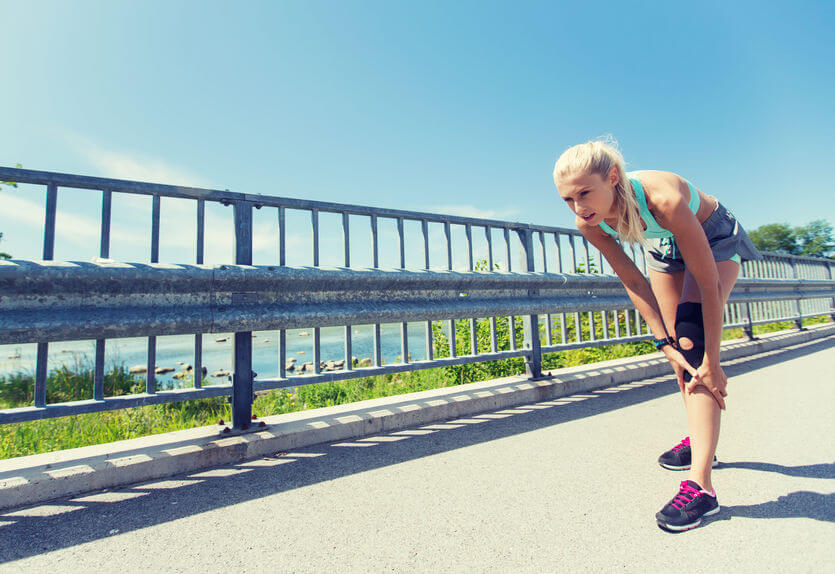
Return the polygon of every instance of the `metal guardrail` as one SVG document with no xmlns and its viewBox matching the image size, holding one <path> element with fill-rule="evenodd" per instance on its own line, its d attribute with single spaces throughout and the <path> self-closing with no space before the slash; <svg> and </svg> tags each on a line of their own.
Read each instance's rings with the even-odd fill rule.
<svg viewBox="0 0 835 574">
<path fill-rule="evenodd" d="M 539 378 L 543 353 L 581 347 L 642 340 L 651 336 L 616 277 L 599 273 L 607 270 L 602 257 L 576 230 L 517 223 L 118 180 L 0 167 L 0 180 L 46 186 L 43 261 L 0 261 L 0 344 L 37 342 L 34 406 L 0 411 L 0 424 L 221 395 L 231 395 L 233 426 L 243 430 L 249 424 L 254 391 L 380 374 L 513 357 L 525 357 L 527 375 Z M 753 324 L 789 320 L 832 313 L 834 261 L 767 254 L 763 260 L 747 262 L 725 312 L 725 328 L 742 327 L 750 337 Z M 102 192 L 100 257 L 109 257 L 112 193 L 141 194 L 152 196 L 150 264 L 103 261 L 95 263 L 53 262 L 58 187 L 93 189 Z M 58 404 L 46 404 L 47 361 L 50 341 L 97 339 L 92 400 Z M 131 336 L 148 336 L 146 393 L 111 397 L 103 396 L 105 340 Z M 187 198 L 196 201 L 196 265 L 159 264 L 161 197 Z M 195 334 L 193 388 L 158 390 L 155 377 L 157 335 Z M 235 265 L 204 265 L 205 201 L 233 206 Z M 202 333 L 234 332 L 234 372 L 232 384 L 202 385 Z M 253 266 L 252 208 L 277 208 L 279 249 L 277 266 Z M 312 242 L 311 267 L 286 266 L 286 212 L 289 208 L 309 212 Z M 341 214 L 344 268 L 319 267 L 319 214 L 325 212 Z M 278 329 L 278 377 L 258 378 L 252 371 L 252 330 Z M 312 374 L 292 375 L 286 371 L 286 330 L 301 327 L 313 330 Z M 344 363 L 340 370 L 323 372 L 320 366 L 320 329 L 329 326 L 344 327 Z M 369 217 L 372 269 L 351 268 L 351 217 Z M 379 270 L 378 222 L 384 218 L 396 222 L 400 268 Z M 355 369 L 352 359 L 352 325 L 373 325 L 372 366 Z M 383 365 L 381 353 L 381 323 L 400 323 L 401 362 Z M 407 269 L 405 221 L 419 222 L 423 268 Z M 446 270 L 430 270 L 430 225 L 442 226 Z M 408 322 L 425 322 L 425 360 L 410 361 Z M 484 268 L 495 270 L 494 243 L 498 243 L 505 270 L 476 271 L 473 230 L 483 230 Z M 507 320 L 512 335 L 519 317 L 524 325 L 524 343 L 519 347 L 514 335 L 504 349 L 497 344 L 497 320 Z M 443 319 L 449 346 L 449 357 L 434 358 L 433 323 Z M 469 319 L 470 352 L 462 355 L 456 347 L 456 320 Z M 479 349 L 476 340 L 477 318 L 489 318 L 490 349 Z M 467 252 L 467 271 L 453 271 L 453 248 Z M 629 247 L 629 254 L 639 267 L 647 270 L 642 251 Z M 465 242 L 454 242 L 452 227 L 463 227 Z M 518 249 L 522 272 L 513 272 L 513 248 Z"/>
</svg>

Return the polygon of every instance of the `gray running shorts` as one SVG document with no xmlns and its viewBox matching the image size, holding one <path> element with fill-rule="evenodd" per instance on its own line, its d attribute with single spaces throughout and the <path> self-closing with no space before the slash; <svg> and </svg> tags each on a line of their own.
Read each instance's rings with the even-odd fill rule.
<svg viewBox="0 0 835 574">
<path fill-rule="evenodd" d="M 740 260 L 749 260 L 760 259 L 761 255 L 733 214 L 719 202 L 717 207 L 702 224 L 703 229 L 710 245 L 715 261 L 734 260 L 740 264 Z M 685 264 L 673 237 L 668 238 L 647 238 L 646 242 L 647 264 L 648 268 L 665 273 L 673 273 L 685 270 Z"/>
</svg>

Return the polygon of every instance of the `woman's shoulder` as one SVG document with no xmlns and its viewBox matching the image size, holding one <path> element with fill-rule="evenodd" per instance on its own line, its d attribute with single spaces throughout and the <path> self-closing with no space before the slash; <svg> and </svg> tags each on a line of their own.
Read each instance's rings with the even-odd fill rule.
<svg viewBox="0 0 835 574">
<path fill-rule="evenodd" d="M 686 181 L 679 175 L 669 171 L 653 170 L 637 170 L 631 171 L 626 174 L 630 179 L 637 179 L 640 183 L 648 202 L 652 205 L 662 201 L 672 199 L 683 194 L 683 188 L 686 189 Z"/>
</svg>

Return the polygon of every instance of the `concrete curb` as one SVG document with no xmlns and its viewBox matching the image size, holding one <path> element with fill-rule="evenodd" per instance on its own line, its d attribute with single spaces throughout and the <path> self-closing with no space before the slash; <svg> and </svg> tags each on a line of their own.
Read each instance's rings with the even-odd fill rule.
<svg viewBox="0 0 835 574">
<path fill-rule="evenodd" d="M 532 381 L 523 376 L 512 377 L 270 417 L 264 419 L 268 426 L 263 432 L 221 438 L 216 427 L 204 427 L 116 442 L 0 461 L 0 510 L 29 505 L 57 498 L 162 478 L 318 444 L 355 438 L 564 396 L 617 385 L 632 381 L 671 374 L 670 366 L 660 353 L 552 371 L 547 379 Z M 835 325 L 825 324 L 803 331 L 782 332 L 766 335 L 754 341 L 730 341 L 722 345 L 722 360 L 732 360 L 835 335 Z"/>
</svg>

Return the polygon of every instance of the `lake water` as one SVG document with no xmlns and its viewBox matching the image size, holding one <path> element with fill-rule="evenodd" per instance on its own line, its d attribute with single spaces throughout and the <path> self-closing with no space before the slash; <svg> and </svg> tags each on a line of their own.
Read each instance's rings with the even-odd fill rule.
<svg viewBox="0 0 835 574">
<path fill-rule="evenodd" d="M 50 342 L 48 366 L 51 371 L 64 365 L 72 369 L 91 368 L 95 358 L 95 341 Z M 212 373 L 221 370 L 231 371 L 233 363 L 233 334 L 203 334 L 203 363 L 209 374 L 206 383 L 226 381 L 211 377 Z M 194 364 L 194 335 L 189 335 L 157 336 L 156 363 L 158 367 L 172 367 L 179 371 L 182 363 Z M 105 367 L 108 371 L 115 365 L 134 366 L 147 364 L 147 338 L 142 338 L 107 339 L 105 347 Z M 278 331 L 260 331 L 253 333 L 253 369 L 261 379 L 278 376 Z M 0 376 L 21 372 L 34 374 L 36 363 L 36 344 L 0 345 Z M 297 358 L 297 365 L 313 360 L 313 329 L 287 330 L 287 359 Z M 322 361 L 344 359 L 344 327 L 321 328 L 320 337 Z M 382 361 L 386 364 L 396 363 L 401 352 L 399 324 L 381 324 L 381 343 Z M 373 327 L 369 325 L 352 327 L 352 355 L 359 359 L 373 357 Z M 413 360 L 425 360 L 425 323 L 409 323 L 408 332 L 409 352 Z M 173 373 L 155 376 L 164 388 L 180 386 L 181 382 L 172 378 Z"/>
</svg>

